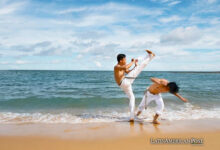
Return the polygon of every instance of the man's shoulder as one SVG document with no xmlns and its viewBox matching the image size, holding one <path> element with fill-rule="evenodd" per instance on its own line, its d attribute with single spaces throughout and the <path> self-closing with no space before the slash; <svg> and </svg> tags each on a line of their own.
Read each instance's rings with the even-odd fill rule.
<svg viewBox="0 0 220 150">
<path fill-rule="evenodd" d="M 117 64 L 113 67 L 116 69 L 121 65 Z"/>
<path fill-rule="evenodd" d="M 170 82 L 166 79 L 161 79 L 162 82 Z"/>
</svg>

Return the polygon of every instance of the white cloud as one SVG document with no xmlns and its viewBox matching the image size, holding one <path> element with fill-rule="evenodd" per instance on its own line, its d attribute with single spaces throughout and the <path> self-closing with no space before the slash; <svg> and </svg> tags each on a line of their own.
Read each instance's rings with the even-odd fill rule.
<svg viewBox="0 0 220 150">
<path fill-rule="evenodd" d="M 83 57 L 83 55 L 79 54 L 77 56 L 78 60 L 79 59 Z"/>
<path fill-rule="evenodd" d="M 154 18 L 155 16 L 159 16 L 163 13 L 163 9 L 159 9 L 155 8 L 154 9 L 148 8 L 144 8 L 136 6 L 126 5 L 128 4 L 112 3 L 108 3 L 103 5 L 82 7 L 82 9 L 78 8 L 71 8 L 66 11 L 64 9 L 62 12 L 64 16 L 66 15 L 69 16 L 69 13 L 74 13 L 70 11 L 72 10 L 75 11 L 75 9 L 80 10 L 80 13 L 76 16 L 79 16 L 71 19 L 69 19 L 69 17 L 62 17 L 58 19 L 57 18 L 53 19 L 49 19 L 49 24 L 53 24 L 50 26 L 61 26 L 59 27 L 65 26 L 70 28 L 70 30 L 74 28 L 89 28 L 90 30 L 94 28 L 93 32 L 96 31 L 115 30 L 114 29 L 122 26 L 124 30 L 128 28 L 132 28 L 136 30 L 150 30 L 155 23 Z M 139 17 L 149 17 L 148 22 L 144 21 L 146 20 L 141 21 L 137 18 L 141 18 Z M 101 27 L 104 29 L 100 30 L 96 29 Z M 126 26 L 122 25 L 126 24 Z M 87 36 L 89 35 L 88 33 Z"/>
<path fill-rule="evenodd" d="M 183 19 L 178 16 L 175 15 L 173 16 L 160 18 L 159 21 L 163 23 L 176 22 L 181 20 Z"/>
<path fill-rule="evenodd" d="M 201 32 L 197 27 L 193 26 L 194 27 L 190 27 L 182 28 L 184 27 L 179 27 L 171 31 L 170 33 L 162 35 L 161 38 L 161 43 L 168 44 L 175 44 L 173 45 L 180 44 L 189 44 L 195 42 L 201 38 L 202 37 L 202 33 Z"/>
<path fill-rule="evenodd" d="M 54 9 L 52 5 L 43 6 L 48 9 L 38 14 L 53 12 L 57 13 L 45 14 L 45 18 L 29 14 L 24 15 L 15 13 L 17 9 L 1 16 L 0 21 L 0 57 L 6 60 L 1 60 L 4 66 L 11 65 L 3 62 L 10 62 L 4 58 L 23 59 L 11 64 L 25 67 L 27 63 L 35 67 L 32 63 L 40 64 L 45 62 L 40 60 L 34 62 L 26 61 L 25 57 L 45 57 L 47 56 L 57 58 L 58 55 L 65 58 L 72 56 L 76 58 L 78 64 L 83 64 L 83 69 L 96 66 L 96 68 L 105 69 L 112 69 L 112 65 L 116 62 L 116 54 L 120 52 L 126 53 L 128 57 L 136 57 L 144 55 L 144 49 L 151 49 L 157 54 L 154 63 L 158 64 L 154 68 L 170 70 L 169 64 L 165 65 L 167 60 L 178 60 L 179 63 L 194 60 L 188 56 L 193 56 L 193 52 L 203 48 L 200 53 L 206 55 L 207 60 L 204 57 L 204 63 L 210 59 L 214 59 L 218 60 L 219 55 L 211 54 L 207 55 L 206 51 L 211 50 L 218 51 L 220 42 L 219 17 L 208 17 L 206 18 L 199 16 L 192 10 L 193 16 L 189 19 L 182 14 L 177 16 L 172 14 L 170 10 L 172 7 L 167 8 L 168 4 L 175 1 L 169 0 L 164 0 L 161 8 L 145 8 L 141 6 L 117 3 L 108 3 L 100 5 L 90 5 L 75 7 L 71 7 L 61 10 Z M 62 64 L 67 66 L 66 62 L 58 63 L 61 61 L 56 60 L 48 62 L 54 63 L 54 68 Z M 160 18 L 162 13 L 166 15 L 165 11 L 169 9 L 171 13 L 170 17 L 164 17 Z M 203 24 L 207 23 L 209 26 L 200 27 L 198 24 Z M 35 13 L 40 8 L 32 8 Z M 179 69 L 175 64 L 172 69 Z M 161 25 L 160 21 L 166 24 Z M 90 64 L 84 60 L 89 60 Z M 155 19 L 155 15 L 159 20 Z M 81 60 L 82 56 L 85 59 Z M 187 70 L 187 65 L 185 69 Z"/>
<path fill-rule="evenodd" d="M 178 4 L 182 2 L 180 1 L 173 1 L 169 3 L 168 6 L 173 6 Z"/>
<path fill-rule="evenodd" d="M 58 64 L 62 62 L 61 60 L 55 59 L 57 60 L 52 60 L 51 63 L 54 64 Z"/>
<path fill-rule="evenodd" d="M 0 15 L 5 15 L 13 13 L 18 10 L 24 7 L 26 3 L 27 2 L 19 2 L 11 3 L 7 4 L 7 0 L 6 3 L 5 1 L 1 7 L 0 5 Z"/>
<path fill-rule="evenodd" d="M 72 20 L 58 20 L 56 19 L 50 20 L 52 23 L 60 25 L 70 25 L 76 27 L 88 27 L 95 26 L 97 27 L 106 25 L 111 24 L 117 22 L 117 18 L 111 15 L 107 15 L 95 14 L 90 15 L 88 14 L 87 16 L 79 18 Z"/>
<path fill-rule="evenodd" d="M 26 64 L 30 62 L 22 60 L 18 60 L 14 63 L 20 65 L 22 64 Z"/>
<path fill-rule="evenodd" d="M 207 0 L 209 4 L 210 3 L 211 4 L 216 2 L 218 0 Z"/>
<path fill-rule="evenodd" d="M 51 20 L 53 23 L 58 24 L 65 25 L 69 25 L 77 27 L 96 27 L 109 25 L 107 26 L 120 23 L 127 24 L 135 26 L 135 25 L 140 24 L 143 26 L 143 23 L 139 23 L 137 17 L 147 17 L 145 16 L 152 17 L 158 16 L 162 14 L 163 14 L 163 9 L 154 8 L 154 9 L 150 8 L 146 8 L 138 6 L 134 6 L 126 4 L 109 2 L 111 3 L 107 3 L 100 5 L 94 5 L 79 7 L 72 7 L 61 10 L 58 10 L 54 12 L 54 14 L 58 14 L 67 15 L 71 14 L 78 13 L 77 16 L 79 16 L 73 19 L 69 20 L 70 19 L 57 19 Z"/>
<path fill-rule="evenodd" d="M 215 1 L 209 0 L 211 1 L 207 0 L 195 0 L 195 2 L 194 0 L 190 6 L 185 8 L 184 11 L 184 12 L 188 12 L 191 11 L 193 15 L 209 15 L 209 13 L 211 13 L 215 14 L 215 13 L 219 14 L 220 10 L 220 6 L 217 2 L 216 4 Z"/>
<path fill-rule="evenodd" d="M 87 16 L 81 20 L 82 21 L 76 23 L 75 26 L 81 27 L 90 26 L 103 26 L 108 24 L 112 24 L 112 23 L 116 22 L 116 18 L 114 16 L 108 15 L 91 15 Z"/>
<path fill-rule="evenodd" d="M 68 8 L 63 10 L 59 10 L 53 13 L 58 14 L 65 14 L 81 12 L 82 13 L 88 12 L 90 14 L 94 14 L 102 12 L 100 13 L 104 14 L 110 14 L 123 15 L 130 14 L 130 16 L 143 15 L 150 15 L 154 16 L 156 15 L 160 15 L 164 12 L 160 9 L 153 9 L 149 8 L 147 9 L 142 7 L 134 6 L 126 4 L 120 3 L 111 2 L 100 5 L 89 5 L 85 7 L 86 6 L 80 7 L 76 7 Z"/>
<path fill-rule="evenodd" d="M 182 2 L 179 0 L 150 0 L 153 2 L 165 3 L 166 4 L 169 6 L 173 6 L 178 4 Z"/>
<path fill-rule="evenodd" d="M 188 20 L 189 24 L 194 25 L 200 24 L 207 25 L 219 25 L 220 23 L 220 17 L 206 17 L 206 18 L 198 16 L 191 16 Z"/>
<path fill-rule="evenodd" d="M 84 11 L 88 8 L 84 7 L 79 7 L 81 8 L 71 8 L 59 11 L 55 12 L 55 14 L 60 14 L 63 15 L 61 14 L 75 13 Z"/>
<path fill-rule="evenodd" d="M 0 64 L 4 65 L 9 64 L 11 63 L 7 61 L 1 61 Z"/>
<path fill-rule="evenodd" d="M 94 61 L 95 65 L 98 67 L 102 67 L 102 64 L 98 61 Z"/>
</svg>

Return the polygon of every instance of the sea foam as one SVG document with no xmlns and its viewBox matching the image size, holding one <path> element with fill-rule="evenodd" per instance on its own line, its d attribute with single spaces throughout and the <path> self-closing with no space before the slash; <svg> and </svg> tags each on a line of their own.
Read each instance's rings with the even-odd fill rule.
<svg viewBox="0 0 220 150">
<path fill-rule="evenodd" d="M 55 123 L 68 123 L 73 124 L 82 123 L 103 122 L 107 122 L 124 121 L 129 119 L 129 112 L 119 112 L 112 110 L 112 112 L 105 112 L 101 111 L 92 113 L 83 113 L 79 114 L 67 113 L 42 113 L 37 112 L 33 113 L 25 113 L 5 112 L 0 112 L 0 123 Z M 183 108 L 176 109 L 166 108 L 160 118 L 166 120 L 171 120 L 169 121 L 176 120 L 198 119 L 212 118 L 216 118 L 220 119 L 220 108 L 204 109 L 205 108 L 196 107 L 189 103 L 186 103 Z M 143 111 L 139 118 L 144 120 L 145 121 L 150 121 L 155 113 L 155 109 L 156 108 L 152 107 L 148 109 Z"/>
</svg>

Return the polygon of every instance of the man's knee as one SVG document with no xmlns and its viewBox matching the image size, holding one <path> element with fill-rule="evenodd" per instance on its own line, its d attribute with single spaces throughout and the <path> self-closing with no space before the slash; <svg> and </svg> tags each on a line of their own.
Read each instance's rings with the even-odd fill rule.
<svg viewBox="0 0 220 150">
<path fill-rule="evenodd" d="M 156 113 L 160 114 L 161 115 L 164 109 L 164 104 L 162 99 L 159 99 L 157 102 L 157 109 Z"/>
<path fill-rule="evenodd" d="M 130 102 L 134 102 L 135 101 L 135 97 L 136 96 L 132 95 L 130 97 Z"/>
<path fill-rule="evenodd" d="M 143 111 L 144 110 L 146 106 L 140 105 L 138 107 L 138 111 Z"/>
<path fill-rule="evenodd" d="M 163 113 L 164 107 L 162 106 L 160 107 L 158 107 L 156 113 L 160 115 Z"/>
<path fill-rule="evenodd" d="M 130 99 L 129 100 L 129 105 L 131 109 L 134 109 L 135 105 L 135 99 L 134 95 L 131 95 Z"/>
</svg>

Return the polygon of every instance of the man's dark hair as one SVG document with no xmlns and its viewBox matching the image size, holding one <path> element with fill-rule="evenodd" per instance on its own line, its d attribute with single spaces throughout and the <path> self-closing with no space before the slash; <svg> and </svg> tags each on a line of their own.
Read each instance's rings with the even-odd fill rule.
<svg viewBox="0 0 220 150">
<path fill-rule="evenodd" d="M 126 55 L 124 54 L 118 54 L 117 59 L 118 62 L 121 62 L 119 61 L 126 57 Z"/>
<path fill-rule="evenodd" d="M 178 85 L 174 82 L 169 82 L 167 85 L 169 88 L 170 93 L 174 94 L 179 92 L 179 89 Z"/>
</svg>

